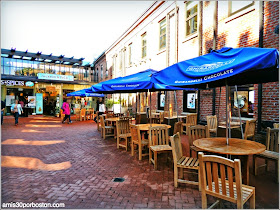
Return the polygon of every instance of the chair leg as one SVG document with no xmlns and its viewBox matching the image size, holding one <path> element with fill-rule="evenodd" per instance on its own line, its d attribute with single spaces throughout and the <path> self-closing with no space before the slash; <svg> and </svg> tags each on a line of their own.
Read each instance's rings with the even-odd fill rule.
<svg viewBox="0 0 280 210">
<path fill-rule="evenodd" d="M 149 163 L 153 162 L 151 161 L 152 159 L 152 152 L 150 148 L 149 149 Z"/>
<path fill-rule="evenodd" d="M 129 139 L 125 138 L 125 148 L 127 152 L 128 150 L 128 140 Z"/>
<path fill-rule="evenodd" d="M 176 167 L 174 163 L 174 187 L 177 188 L 178 186 L 178 168 L 177 165 Z"/>
<path fill-rule="evenodd" d="M 237 209 L 243 209 L 243 201 L 241 200 L 239 200 L 241 201 L 237 200 Z M 242 199 L 242 198 L 241 197 L 241 199 Z"/>
<path fill-rule="evenodd" d="M 139 149 L 138 153 L 139 151 L 139 160 L 142 160 L 142 145 L 141 142 L 138 146 L 138 151 Z"/>
<path fill-rule="evenodd" d="M 207 209 L 207 197 L 205 192 L 202 192 L 201 196 L 202 204 L 202 209 Z"/>
<path fill-rule="evenodd" d="M 250 199 L 249 198 L 249 203 L 250 209 L 255 209 L 255 191 L 254 191 Z"/>
<path fill-rule="evenodd" d="M 254 175 L 257 176 L 257 164 L 256 157 L 257 156 L 253 155 L 253 167 Z"/>
<path fill-rule="evenodd" d="M 134 156 L 134 144 L 132 140 L 131 143 L 131 156 Z"/>
<path fill-rule="evenodd" d="M 158 152 L 154 151 L 154 169 L 157 170 L 157 153 Z"/>
<path fill-rule="evenodd" d="M 119 149 L 119 144 L 120 140 L 118 136 L 117 138 L 117 149 Z"/>
</svg>

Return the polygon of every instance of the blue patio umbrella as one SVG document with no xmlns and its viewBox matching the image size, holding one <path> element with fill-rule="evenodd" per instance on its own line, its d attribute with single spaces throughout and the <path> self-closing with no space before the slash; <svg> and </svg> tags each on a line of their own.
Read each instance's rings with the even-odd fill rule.
<svg viewBox="0 0 280 210">
<path fill-rule="evenodd" d="M 80 90 L 74 92 L 68 93 L 67 96 L 74 96 L 89 97 L 104 97 L 104 94 L 97 93 L 93 92 L 91 88 L 88 88 Z"/>
<path fill-rule="evenodd" d="M 180 87 L 196 87 L 200 88 L 215 87 L 230 85 L 255 84 L 260 83 L 278 81 L 278 74 L 279 53 L 276 49 L 258 48 L 230 48 L 226 47 L 219 50 L 212 50 L 212 52 L 208 54 L 187 60 L 175 64 L 160 71 L 153 74 L 151 81 L 157 84 L 163 84 L 161 85 Z"/>
</svg>

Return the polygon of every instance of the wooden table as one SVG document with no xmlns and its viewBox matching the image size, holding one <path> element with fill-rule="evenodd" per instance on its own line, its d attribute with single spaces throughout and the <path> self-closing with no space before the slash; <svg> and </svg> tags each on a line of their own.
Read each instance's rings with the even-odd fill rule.
<svg viewBox="0 0 280 210">
<path fill-rule="evenodd" d="M 114 118 L 106 118 L 105 121 L 108 122 L 112 122 L 112 126 L 115 126 L 116 128 L 116 121 L 117 121 L 121 118 L 117 117 L 112 117 Z M 115 128 L 114 131 L 114 137 L 117 138 L 117 133 Z"/>
<path fill-rule="evenodd" d="M 149 131 L 150 126 L 151 127 L 162 126 L 167 126 L 167 128 L 171 128 L 171 126 L 170 125 L 162 124 L 138 124 L 137 126 L 139 127 L 140 131 Z"/>
<path fill-rule="evenodd" d="M 194 140 L 193 145 L 202 150 L 208 151 L 209 152 L 221 154 L 232 155 L 241 156 L 241 161 L 243 162 L 242 167 L 242 175 L 243 179 L 242 183 L 248 185 L 249 183 L 249 155 L 257 154 L 262 153 L 266 149 L 265 145 L 252 141 L 248 140 L 233 138 L 229 139 L 229 145 L 226 144 L 226 138 L 204 138 L 202 139 Z"/>
</svg>

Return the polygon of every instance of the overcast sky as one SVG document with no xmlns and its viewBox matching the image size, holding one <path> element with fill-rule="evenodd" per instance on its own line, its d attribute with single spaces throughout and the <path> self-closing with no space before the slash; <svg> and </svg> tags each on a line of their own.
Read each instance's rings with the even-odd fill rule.
<svg viewBox="0 0 280 210">
<path fill-rule="evenodd" d="M 9 49 L 12 47 L 17 49 L 15 50 L 34 52 L 42 51 L 42 54 L 65 55 L 65 57 L 86 58 L 84 60 L 92 63 L 93 59 L 97 57 L 113 43 L 129 26 L 133 24 L 140 15 L 154 2 L 150 1 L 39 1 L 1 1 L 1 48 Z"/>
</svg>

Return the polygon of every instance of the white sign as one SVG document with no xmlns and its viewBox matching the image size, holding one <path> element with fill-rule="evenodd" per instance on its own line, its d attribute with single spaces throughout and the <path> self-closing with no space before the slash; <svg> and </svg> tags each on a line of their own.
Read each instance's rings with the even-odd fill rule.
<svg viewBox="0 0 280 210">
<path fill-rule="evenodd" d="M 15 99 L 15 95 L 6 95 L 6 106 L 10 106 L 14 103 Z"/>
<path fill-rule="evenodd" d="M 195 109 L 195 93 L 191 93 L 187 94 L 187 108 L 190 109 Z"/>
<path fill-rule="evenodd" d="M 50 74 L 42 73 L 38 73 L 38 79 L 53 80 L 57 80 L 70 81 L 74 81 L 74 76 L 68 75 L 64 75 Z"/>
<path fill-rule="evenodd" d="M 35 107 L 36 105 L 36 97 L 34 96 L 28 96 L 28 107 Z"/>
<path fill-rule="evenodd" d="M 24 81 L 20 81 L 10 80 L 1 80 L 1 85 L 12 86 L 24 86 Z"/>
<path fill-rule="evenodd" d="M 160 107 L 164 107 L 165 105 L 165 96 L 166 95 L 162 94 L 160 96 Z"/>
</svg>

